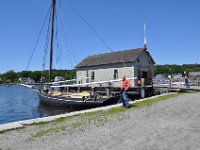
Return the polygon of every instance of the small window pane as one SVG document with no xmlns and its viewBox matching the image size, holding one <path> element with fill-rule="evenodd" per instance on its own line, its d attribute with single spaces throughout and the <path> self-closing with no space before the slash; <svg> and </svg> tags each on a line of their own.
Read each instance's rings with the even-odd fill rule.
<svg viewBox="0 0 200 150">
<path fill-rule="evenodd" d="M 114 79 L 118 79 L 118 70 L 116 70 L 118 69 L 114 70 Z"/>
<path fill-rule="evenodd" d="M 95 78 L 95 72 L 93 72 L 95 71 L 91 72 L 91 80 L 94 80 Z"/>
</svg>

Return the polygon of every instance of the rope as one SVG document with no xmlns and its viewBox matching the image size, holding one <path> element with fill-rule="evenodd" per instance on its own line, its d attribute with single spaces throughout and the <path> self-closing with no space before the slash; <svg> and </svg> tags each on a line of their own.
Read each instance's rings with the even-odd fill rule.
<svg viewBox="0 0 200 150">
<path fill-rule="evenodd" d="M 26 70 L 28 70 L 29 67 L 33 56 L 35 52 L 37 46 L 42 33 L 44 27 L 49 13 L 51 8 L 52 7 L 50 7 L 46 15 L 44 22 L 43 21 L 42 28 L 40 30 L 38 37 L 36 41 L 36 43 L 34 47 L 30 57 L 28 63 Z"/>
<path fill-rule="evenodd" d="M 55 25 L 57 28 L 56 27 L 55 38 L 57 51 L 56 52 L 56 63 L 58 64 L 60 60 L 60 47 L 59 49 L 60 45 L 59 42 L 60 44 L 59 38 L 58 34 L 59 36 L 58 32 L 59 34 L 58 25 L 58 20 L 57 13 L 55 13 Z"/>
<path fill-rule="evenodd" d="M 57 50 L 56 51 L 56 62 L 59 68 L 63 68 L 61 66 L 62 59 L 63 61 L 62 53 L 63 49 L 62 51 L 62 33 L 61 29 L 60 16 L 59 11 L 57 11 L 56 16 L 55 20 L 56 18 L 56 27 L 57 25 L 56 32 L 56 43 L 57 41 L 56 46 Z"/>
<path fill-rule="evenodd" d="M 108 44 L 97 32 L 88 22 L 80 13 L 72 4 L 69 0 L 66 0 L 67 2 L 72 8 L 76 13 L 82 20 L 82 21 L 86 23 L 86 24 L 97 37 L 101 40 L 110 51 L 114 52 L 115 51 L 111 48 L 112 47 L 108 45 Z"/>
<path fill-rule="evenodd" d="M 100 40 L 111 52 L 116 52 L 111 48 L 110 44 L 109 46 L 108 44 L 100 35 L 99 33 L 98 35 L 98 33 L 89 23 L 81 14 L 72 4 L 69 0 L 66 0 L 67 2 L 75 12 L 81 19 L 89 28 Z M 125 63 L 125 61 L 124 63 L 120 57 L 117 57 L 121 62 L 124 67 L 128 67 L 127 66 Z M 135 71 L 130 70 L 132 69 L 127 68 L 127 70 L 131 73 Z M 94 58 L 93 59 L 94 61 Z"/>
<path fill-rule="evenodd" d="M 51 18 L 52 11 L 50 11 L 49 19 L 48 23 L 48 27 L 47 32 L 45 45 L 44 52 L 43 61 L 42 68 L 44 72 L 45 69 L 46 57 L 48 50 L 49 44 L 48 46 L 49 40 L 50 35 L 49 37 L 50 32 Z M 43 75 L 43 72 L 42 73 Z"/>
<path fill-rule="evenodd" d="M 61 14 L 63 13 L 59 13 L 60 18 L 61 22 L 61 28 L 63 35 L 63 39 L 65 46 L 68 51 L 67 53 L 68 55 L 68 59 L 71 66 L 69 67 L 73 68 L 73 64 L 72 60 L 74 60 L 76 64 L 77 60 L 74 53 L 73 54 L 73 49 L 70 43 L 70 40 L 66 37 L 68 37 L 67 34 L 66 27 L 65 29 L 66 24 L 65 26 L 63 19 L 64 20 L 62 15 Z M 71 56 L 70 52 L 71 50 L 72 54 Z M 71 57 L 72 55 L 73 59 Z"/>
</svg>

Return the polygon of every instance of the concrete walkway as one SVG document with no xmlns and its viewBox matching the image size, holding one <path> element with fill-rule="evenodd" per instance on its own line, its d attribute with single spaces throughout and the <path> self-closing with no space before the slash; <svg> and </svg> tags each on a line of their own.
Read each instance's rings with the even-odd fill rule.
<svg viewBox="0 0 200 150">
<path fill-rule="evenodd" d="M 5 149 L 17 149 L 22 150 L 33 149 L 42 150 L 46 149 L 71 150 L 75 150 L 79 149 L 88 150 L 102 149 L 117 150 L 127 149 L 128 150 L 200 150 L 200 93 L 193 93 L 184 95 L 164 101 L 160 102 L 148 107 L 138 109 L 133 107 L 125 111 L 106 117 L 101 117 L 101 113 L 93 116 L 88 119 L 87 114 L 83 117 L 78 116 L 70 118 L 65 121 L 48 123 L 44 125 L 32 126 L 24 127 L 26 128 L 11 131 L 0 134 L 0 148 Z"/>
</svg>

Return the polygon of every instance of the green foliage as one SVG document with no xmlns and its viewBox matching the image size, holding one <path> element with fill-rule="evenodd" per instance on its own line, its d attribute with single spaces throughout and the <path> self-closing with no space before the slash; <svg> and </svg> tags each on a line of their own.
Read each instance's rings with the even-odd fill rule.
<svg viewBox="0 0 200 150">
<path fill-rule="evenodd" d="M 155 75 L 158 74 L 166 74 L 164 75 L 176 74 L 181 73 L 182 75 L 184 71 L 195 72 L 200 71 L 200 64 L 187 64 L 179 65 L 173 64 L 171 65 L 167 64 L 165 65 L 155 65 L 154 67 L 154 71 Z"/>
<path fill-rule="evenodd" d="M 0 84 L 4 83 L 3 82 L 2 75 L 0 73 Z"/>
<path fill-rule="evenodd" d="M 5 83 L 9 84 L 10 83 L 16 83 L 20 77 L 25 77 L 30 78 L 38 82 L 40 81 L 41 76 L 44 76 L 47 81 L 48 77 L 48 70 L 42 71 L 27 71 L 15 72 L 12 70 L 10 70 L 5 73 L 1 74 L 0 75 L 0 84 Z M 200 64 L 185 64 L 181 65 L 171 64 L 172 65 L 167 64 L 165 65 L 155 65 L 154 67 L 154 71 L 155 75 L 158 74 L 163 74 L 165 75 L 181 73 L 181 74 L 185 71 L 193 72 L 198 71 L 200 71 Z M 66 80 L 75 78 L 76 76 L 76 70 L 53 70 L 52 73 L 52 78 L 55 78 L 55 76 L 63 76 Z"/>
<path fill-rule="evenodd" d="M 40 126 L 41 125 L 45 125 L 49 123 L 50 122 L 35 122 L 37 123 L 33 123 L 33 125 Z"/>
<path fill-rule="evenodd" d="M 2 81 L 7 83 L 14 82 L 17 76 L 17 74 L 12 70 L 10 70 L 5 73 L 1 75 L 2 79 Z"/>
<path fill-rule="evenodd" d="M 0 74 L 0 84 L 2 84 L 17 83 L 19 78 L 21 77 L 25 77 L 33 79 L 36 82 L 40 82 L 41 75 L 42 76 L 44 76 L 46 80 L 47 78 L 48 80 L 48 72 L 49 74 L 48 70 L 42 71 L 27 71 L 15 72 L 12 70 L 8 71 L 6 73 Z M 67 79 L 71 79 L 76 77 L 76 70 L 53 70 L 52 73 L 52 79 L 53 79 L 57 76 L 63 76 L 67 81 Z"/>
</svg>

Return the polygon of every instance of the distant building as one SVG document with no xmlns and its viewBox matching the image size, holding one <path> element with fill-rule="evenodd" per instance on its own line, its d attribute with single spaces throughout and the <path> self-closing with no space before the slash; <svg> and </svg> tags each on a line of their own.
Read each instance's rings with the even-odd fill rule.
<svg viewBox="0 0 200 150">
<path fill-rule="evenodd" d="M 179 80 L 183 80 L 183 75 L 179 73 L 178 74 L 174 74 L 173 77 L 173 79 L 178 81 Z"/>
<path fill-rule="evenodd" d="M 34 80 L 26 77 L 21 77 L 17 80 L 21 83 L 26 84 L 34 84 L 36 82 Z"/>
<path fill-rule="evenodd" d="M 195 77 L 200 76 L 200 72 L 189 72 L 189 76 L 194 76 Z"/>
<path fill-rule="evenodd" d="M 41 83 L 46 82 L 46 80 L 45 76 L 41 76 L 40 81 Z"/>
<path fill-rule="evenodd" d="M 76 67 L 77 69 L 77 78 L 81 78 L 83 83 L 99 81 L 104 81 L 116 79 L 121 79 L 124 74 L 127 78 L 134 77 L 141 78 L 145 78 L 151 80 L 152 80 L 153 74 L 153 67 L 155 63 L 154 59 L 152 57 L 149 52 L 149 51 L 144 48 L 137 48 L 139 49 L 134 49 L 126 50 L 115 52 L 89 56 L 81 61 Z M 119 83 L 118 83 L 114 85 L 119 85 Z"/>
<path fill-rule="evenodd" d="M 64 77 L 60 76 L 56 76 L 54 79 L 55 82 L 62 81 L 64 81 Z"/>
<path fill-rule="evenodd" d="M 200 78 L 200 72 L 189 72 L 189 77 L 196 80 L 196 79 L 199 80 Z"/>
<path fill-rule="evenodd" d="M 28 80 L 29 79 L 25 77 L 21 77 L 17 80 L 21 83 L 26 83 Z"/>
<path fill-rule="evenodd" d="M 28 78 L 28 83 L 34 84 L 36 82 L 32 79 Z"/>
<path fill-rule="evenodd" d="M 157 74 L 154 78 L 154 80 L 160 80 L 161 81 L 166 80 L 166 78 L 164 74 Z"/>
</svg>

